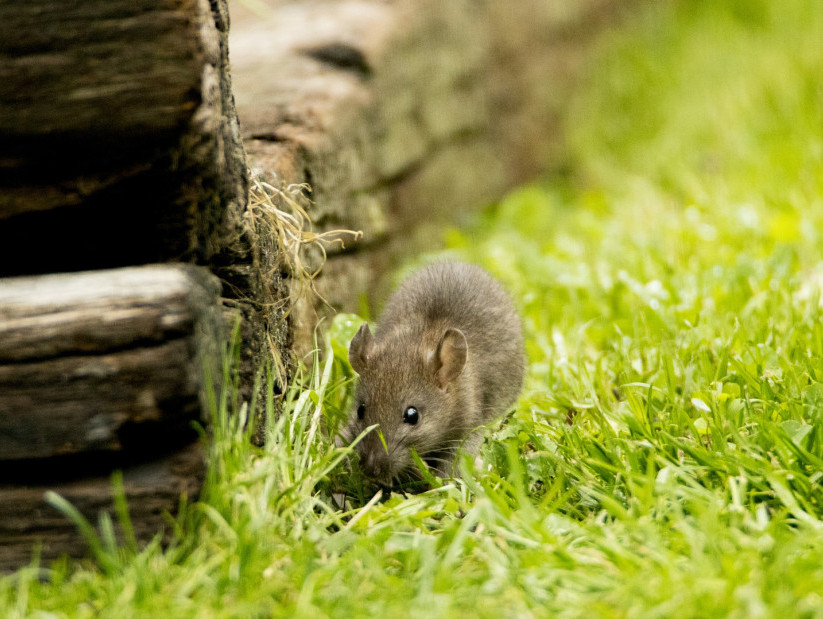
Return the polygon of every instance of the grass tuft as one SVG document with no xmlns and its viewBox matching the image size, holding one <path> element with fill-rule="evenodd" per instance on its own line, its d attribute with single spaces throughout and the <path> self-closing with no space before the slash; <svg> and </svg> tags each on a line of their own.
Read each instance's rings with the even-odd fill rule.
<svg viewBox="0 0 823 619">
<path fill-rule="evenodd" d="M 299 299 L 312 294 L 325 301 L 313 284 L 325 262 L 327 247 L 336 245 L 345 250 L 346 241 L 354 242 L 362 238 L 362 232 L 342 229 L 319 232 L 314 232 L 312 221 L 307 212 L 308 195 L 311 190 L 308 185 L 287 185 L 274 176 L 268 180 L 260 171 L 252 171 L 249 202 L 245 215 L 247 219 L 246 229 L 251 238 L 252 244 L 262 255 L 258 256 L 258 261 L 271 266 L 270 268 L 287 273 L 293 282 L 288 306 L 292 307 Z"/>
</svg>

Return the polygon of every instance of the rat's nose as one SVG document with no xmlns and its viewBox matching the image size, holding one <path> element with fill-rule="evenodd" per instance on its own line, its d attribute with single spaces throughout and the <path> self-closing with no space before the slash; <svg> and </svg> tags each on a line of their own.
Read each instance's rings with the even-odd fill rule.
<svg viewBox="0 0 823 619">
<path fill-rule="evenodd" d="M 385 477 L 388 471 L 388 463 L 386 459 L 374 451 L 370 451 L 362 461 L 365 474 L 374 479 L 381 480 Z"/>
</svg>

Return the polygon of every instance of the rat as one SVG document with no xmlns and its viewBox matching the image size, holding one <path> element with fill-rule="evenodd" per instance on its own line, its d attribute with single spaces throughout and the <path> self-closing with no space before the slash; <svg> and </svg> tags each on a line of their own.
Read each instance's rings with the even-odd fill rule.
<svg viewBox="0 0 823 619">
<path fill-rule="evenodd" d="M 362 325 L 349 345 L 349 361 L 359 376 L 351 418 L 340 434 L 347 444 L 374 423 L 379 427 L 365 435 L 355 448 L 366 476 L 383 487 L 420 479 L 410 450 L 414 450 L 436 476 L 451 477 L 459 449 L 475 456 L 482 441 L 482 426 L 501 417 L 514 404 L 522 389 L 525 359 L 520 319 L 510 297 L 493 277 L 478 266 L 456 262 L 437 262 L 415 272 L 390 296 L 373 335 L 367 322 Z"/>
</svg>

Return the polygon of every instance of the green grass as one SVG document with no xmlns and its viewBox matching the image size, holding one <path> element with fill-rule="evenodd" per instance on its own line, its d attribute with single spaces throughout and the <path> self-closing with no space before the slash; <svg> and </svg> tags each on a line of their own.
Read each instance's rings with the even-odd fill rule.
<svg viewBox="0 0 823 619">
<path fill-rule="evenodd" d="M 490 468 L 422 494 L 376 502 L 363 495 L 359 506 L 344 514 L 333 507 L 332 488 L 345 481 L 344 452 L 331 448 L 320 430 L 321 418 L 338 419 L 348 396 L 350 371 L 343 359 L 354 322 L 344 315 L 335 322 L 329 343 L 335 353 L 309 373 L 270 432 L 267 448 L 250 447 L 230 396 L 217 404 L 206 494 L 181 517 L 183 529 L 169 549 L 114 547 L 104 539 L 91 562 L 57 562 L 43 583 L 33 567 L 0 581 L 0 616 L 340 616 L 480 616 L 714 617 L 823 617 L 823 328 L 820 292 L 823 278 L 823 3 L 798 0 L 697 0 L 651 6 L 603 44 L 593 60 L 591 77 L 570 106 L 566 121 L 568 156 L 560 176 L 516 192 L 467 229 L 448 232 L 449 254 L 483 264 L 507 284 L 522 310 L 530 364 L 526 389 L 511 420 L 496 427 L 483 452 Z"/>
</svg>

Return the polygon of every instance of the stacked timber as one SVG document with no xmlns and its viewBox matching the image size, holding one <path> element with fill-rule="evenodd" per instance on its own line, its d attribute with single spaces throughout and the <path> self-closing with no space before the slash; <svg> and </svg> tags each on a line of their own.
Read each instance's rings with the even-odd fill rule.
<svg viewBox="0 0 823 619">
<path fill-rule="evenodd" d="M 237 132 L 225 59 L 226 6 L 220 2 L 213 13 L 207 0 L 87 0 L 69 3 L 56 0 L 0 3 L 0 276 L 104 268 L 175 260 L 207 263 L 220 249 L 221 229 L 233 202 L 245 200 L 244 156 Z"/>
<path fill-rule="evenodd" d="M 33 547 L 40 544 L 43 559 L 84 552 L 85 544 L 73 525 L 43 499 L 47 489 L 61 494 L 94 523 L 100 511 L 112 511 L 111 474 L 122 470 L 126 497 L 139 539 L 150 539 L 162 528 L 164 511 L 174 512 L 181 495 L 197 496 L 203 476 L 204 458 L 194 425 L 207 423 L 203 395 L 206 385 L 218 379 L 216 360 L 226 333 L 224 325 L 239 314 L 244 320 L 246 375 L 261 362 L 271 340 L 284 341 L 285 326 L 270 309 L 280 292 L 252 247 L 243 222 L 249 182 L 228 69 L 228 14 L 225 0 L 31 0 L 16 2 L 0 1 L 0 572 L 28 563 Z"/>
<path fill-rule="evenodd" d="M 173 512 L 181 494 L 195 496 L 203 476 L 203 457 L 196 443 L 195 423 L 204 424 L 203 386 L 219 378 L 218 345 L 221 329 L 218 280 L 205 269 L 187 265 L 162 265 L 75 273 L 0 279 L 0 569 L 27 562 L 32 546 L 39 541 L 46 558 L 64 552 L 81 553 L 84 545 L 69 522 L 45 503 L 45 491 L 54 489 L 94 521 L 99 511 L 112 509 L 111 470 L 124 469 L 124 484 L 133 520 L 142 539 L 150 538 L 161 528 L 163 510 Z"/>
</svg>

